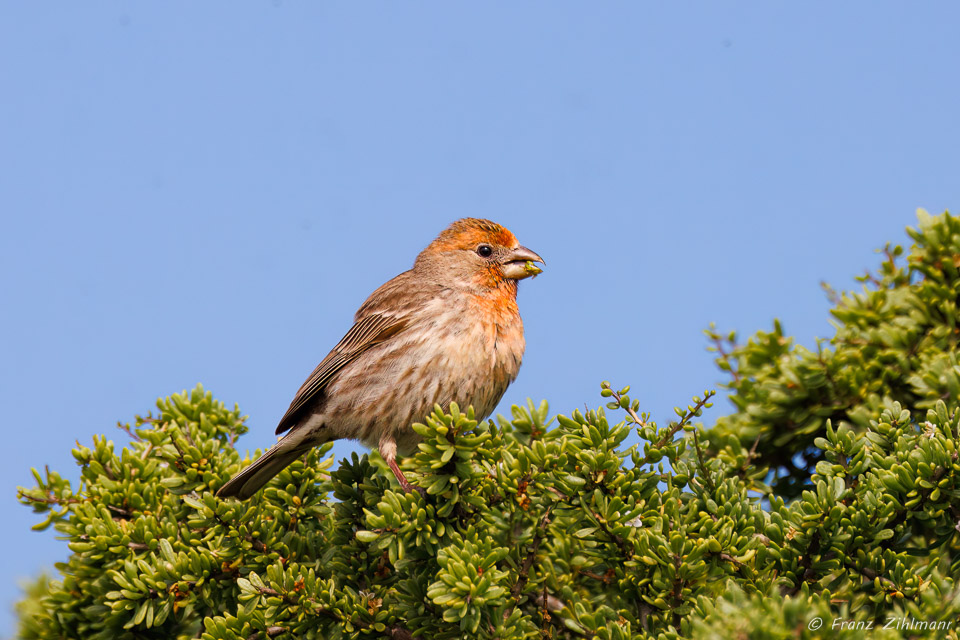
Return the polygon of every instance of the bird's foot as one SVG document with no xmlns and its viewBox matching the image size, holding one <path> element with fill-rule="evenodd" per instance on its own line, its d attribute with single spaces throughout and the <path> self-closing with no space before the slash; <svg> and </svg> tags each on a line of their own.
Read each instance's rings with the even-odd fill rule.
<svg viewBox="0 0 960 640">
<path fill-rule="evenodd" d="M 427 494 L 426 490 L 418 486 L 411 483 L 402 472 L 394 459 L 387 460 L 388 464 L 401 486 L 405 493 L 410 493 L 414 491 L 419 493 L 422 497 L 426 498 Z"/>
</svg>

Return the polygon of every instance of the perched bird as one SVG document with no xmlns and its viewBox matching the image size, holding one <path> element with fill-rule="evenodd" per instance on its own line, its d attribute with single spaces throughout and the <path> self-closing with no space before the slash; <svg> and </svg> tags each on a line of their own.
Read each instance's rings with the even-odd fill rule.
<svg viewBox="0 0 960 640">
<path fill-rule="evenodd" d="M 353 438 L 372 448 L 376 446 L 406 492 L 416 488 L 401 473 L 396 458 L 414 451 L 419 438 L 410 425 L 427 417 L 436 403 L 445 408 L 453 401 L 462 407 L 473 405 L 478 420 L 489 416 L 518 372 L 525 346 L 522 322 L 516 300 L 518 281 L 541 271 L 532 263 L 544 261 L 538 254 L 520 245 L 514 235 L 503 226 L 487 220 L 468 218 L 455 221 L 418 255 L 413 267 L 379 287 L 356 312 L 354 325 L 304 382 L 275 431 L 285 434 L 273 447 L 219 489 L 217 496 L 248 499 L 274 476 L 313 447 L 335 439 Z"/>
</svg>

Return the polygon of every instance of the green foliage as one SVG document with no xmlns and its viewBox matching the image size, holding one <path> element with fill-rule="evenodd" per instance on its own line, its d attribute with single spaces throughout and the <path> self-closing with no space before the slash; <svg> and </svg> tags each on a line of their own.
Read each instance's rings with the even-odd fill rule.
<svg viewBox="0 0 960 640">
<path fill-rule="evenodd" d="M 711 390 L 677 411 L 677 420 L 660 427 L 624 389 L 601 385 L 606 408 L 550 417 L 546 404 L 513 407 L 511 419 L 480 422 L 454 404 L 413 427 L 424 440 L 418 452 L 402 461 L 405 471 L 427 494 L 404 494 L 376 455 L 354 456 L 335 467 L 324 446 L 291 465 L 249 502 L 219 501 L 213 492 L 248 461 L 233 445 L 246 428 L 238 410 L 228 410 L 200 388 L 159 401 L 159 412 L 125 427 L 133 440 L 119 451 L 104 437 L 73 451 L 83 471 L 77 489 L 53 471 L 36 475 L 36 488 L 20 490 L 20 498 L 66 539 L 71 552 L 55 580 L 39 580 L 19 607 L 22 638 L 191 638 L 245 640 L 253 638 L 597 638 L 603 640 L 713 638 L 892 638 L 937 635 L 958 638 L 960 558 L 960 479 L 955 310 L 960 284 L 960 221 L 946 215 L 922 220 L 906 268 L 895 263 L 902 250 L 890 247 L 879 275 L 867 277 L 865 292 L 837 297 L 837 338 L 812 353 L 794 345 L 778 327 L 737 347 L 713 333 L 721 367 L 730 372 L 735 412 L 707 431 L 695 421 L 711 404 Z"/>
<path fill-rule="evenodd" d="M 928 409 L 941 399 L 956 402 L 960 394 L 960 370 L 957 359 L 960 330 L 957 306 L 960 295 L 960 219 L 946 214 L 934 217 L 919 211 L 919 228 L 906 230 L 915 243 L 904 264 L 902 247 L 887 245 L 882 251 L 884 258 L 878 271 L 858 278 L 863 284 L 863 291 L 839 294 L 824 284 L 835 306 L 831 312 L 838 333 L 828 341 L 818 341 L 816 350 L 810 351 L 784 335 L 782 326 L 776 321 L 772 332 L 758 332 L 740 346 L 735 332 L 724 336 L 711 329 L 707 332 L 718 355 L 717 364 L 732 377 L 728 385 L 736 412 L 717 421 L 716 432 L 735 435 L 746 448 L 755 448 L 755 463 L 776 470 L 775 490 L 786 497 L 795 497 L 805 488 L 821 456 L 814 446 L 815 438 L 823 435 L 827 421 L 848 423 L 859 432 L 866 431 L 882 410 L 896 402 L 913 409 Z"/>
<path fill-rule="evenodd" d="M 25 598 L 16 604 L 16 614 L 20 621 L 19 637 L 23 640 L 39 640 L 45 637 L 46 625 L 43 624 L 45 602 L 43 598 L 49 594 L 50 578 L 45 574 L 28 584 L 24 585 Z"/>
</svg>

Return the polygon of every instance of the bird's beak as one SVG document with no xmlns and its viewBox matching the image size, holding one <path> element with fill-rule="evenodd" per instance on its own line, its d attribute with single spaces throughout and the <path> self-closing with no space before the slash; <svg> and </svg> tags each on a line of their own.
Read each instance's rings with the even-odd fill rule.
<svg viewBox="0 0 960 640">
<path fill-rule="evenodd" d="M 536 253 L 525 247 L 521 246 L 507 252 L 503 257 L 502 262 L 502 270 L 506 278 L 518 280 L 537 275 L 543 270 L 533 264 L 536 262 L 545 264 L 544 260 Z"/>
</svg>

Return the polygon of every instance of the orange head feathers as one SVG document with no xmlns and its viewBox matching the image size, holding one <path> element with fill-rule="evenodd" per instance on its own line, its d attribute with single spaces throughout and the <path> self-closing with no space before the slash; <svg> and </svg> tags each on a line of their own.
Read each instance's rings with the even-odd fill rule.
<svg viewBox="0 0 960 640">
<path fill-rule="evenodd" d="M 540 269 L 534 266 L 533 262 L 543 263 L 543 259 L 536 253 L 520 245 L 513 233 L 497 223 L 485 219 L 465 218 L 456 221 L 441 233 L 417 258 L 414 269 L 419 272 L 432 274 L 440 281 L 454 286 L 458 285 L 474 289 L 498 289 L 506 285 L 510 290 L 515 291 L 516 281 L 539 273 Z"/>
<path fill-rule="evenodd" d="M 482 243 L 497 245 L 509 248 L 520 246 L 514 234 L 501 225 L 485 219 L 465 218 L 454 222 L 437 237 L 426 250 L 439 252 L 463 249 L 472 249 Z"/>
</svg>

